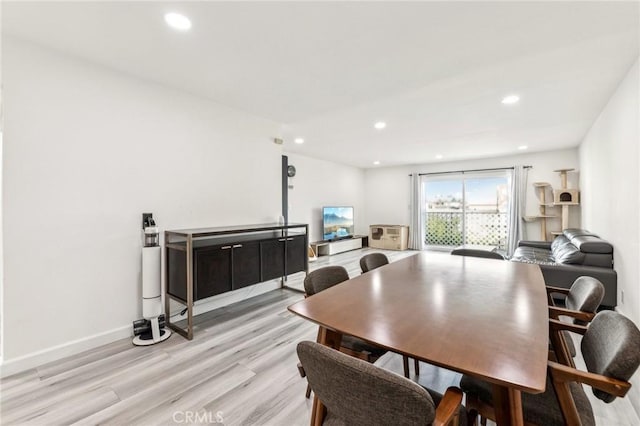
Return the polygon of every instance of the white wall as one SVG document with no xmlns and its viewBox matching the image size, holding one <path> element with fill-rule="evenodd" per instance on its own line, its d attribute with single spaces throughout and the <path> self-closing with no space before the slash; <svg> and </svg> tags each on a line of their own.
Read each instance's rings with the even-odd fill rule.
<svg viewBox="0 0 640 426">
<path fill-rule="evenodd" d="M 405 166 L 374 169 L 367 169 L 365 173 L 365 203 L 366 219 L 368 224 L 380 223 L 401 224 L 409 224 L 410 218 L 410 180 L 408 175 L 413 172 L 427 173 L 488 168 L 511 167 L 515 165 L 529 165 L 534 167 L 528 173 L 528 188 L 526 208 L 526 215 L 534 215 L 538 213 L 538 200 L 531 182 L 544 181 L 557 188 L 561 187 L 559 174 L 552 171 L 561 168 L 575 168 L 577 173 L 570 173 L 568 177 L 568 186 L 576 189 L 579 175 L 578 164 L 578 154 L 576 149 L 563 150 L 517 155 L 497 158 L 450 162 L 435 163 L 423 165 Z M 525 238 L 540 240 L 540 223 L 528 223 L 525 230 Z M 580 220 L 579 207 L 571 208 L 569 226 L 580 227 Z M 560 219 L 553 219 L 554 223 L 549 221 L 548 228 L 561 229 Z M 556 208 L 559 216 L 561 208 Z"/>
<path fill-rule="evenodd" d="M 4 270 L 3 272 L 4 265 L 3 258 L 4 260 L 3 247 L 3 228 L 1 225 L 3 220 L 2 195 L 2 174 L 3 142 L 2 119 L 2 113 L 0 113 L 0 364 L 3 362 L 4 356 L 3 348 L 4 344 L 4 299 Z M 2 108 L 2 101 L 0 96 L 0 112 Z"/>
<path fill-rule="evenodd" d="M 639 196 L 637 189 L 640 185 L 638 167 L 640 154 L 638 149 L 640 117 L 638 104 L 639 76 L 638 62 L 637 61 L 615 92 L 584 139 L 580 147 L 580 159 L 583 172 L 581 176 L 581 184 L 583 188 L 583 224 L 613 243 L 615 267 L 618 273 L 618 296 L 619 310 L 629 316 L 640 325 L 640 288 L 639 237 L 640 233 Z M 621 291 L 626 294 L 622 302 Z"/>
<path fill-rule="evenodd" d="M 272 142 L 280 129 L 278 124 L 242 113 L 191 95 L 137 79 L 21 41 L 3 39 L 3 74 L 5 118 L 3 171 L 4 207 L 4 373 L 13 361 L 23 367 L 49 353 L 62 354 L 69 345 L 79 348 L 84 341 L 99 342 L 130 333 L 131 321 L 140 317 L 140 250 L 141 212 L 153 212 L 161 229 L 169 229 L 250 223 L 271 222 L 281 213 L 281 148 Z"/>
<path fill-rule="evenodd" d="M 640 73 L 637 60 L 616 90 L 580 145 L 581 183 L 583 190 L 583 224 L 613 244 L 615 267 L 618 274 L 618 310 L 640 326 L 640 252 L 639 248 L 640 234 L 640 192 L 640 179 L 638 168 L 640 161 L 640 151 L 638 147 L 640 139 L 640 129 L 639 87 Z M 640 414 L 640 376 L 637 372 L 632 381 L 633 385 L 628 398 Z"/>
<path fill-rule="evenodd" d="M 294 186 L 288 191 L 289 203 L 289 222 L 309 223 L 310 241 L 322 240 L 322 206 L 354 206 L 355 233 L 368 235 L 368 225 L 365 220 L 364 173 L 362 169 L 354 167 L 312 158 L 292 153 L 285 153 L 288 157 L 288 162 L 296 167 L 297 171 L 296 176 L 289 179 L 289 183 Z"/>
</svg>

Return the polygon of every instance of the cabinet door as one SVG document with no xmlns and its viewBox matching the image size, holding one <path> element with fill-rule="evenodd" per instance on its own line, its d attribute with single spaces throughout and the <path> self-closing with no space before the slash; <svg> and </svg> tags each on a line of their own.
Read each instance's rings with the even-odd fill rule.
<svg viewBox="0 0 640 426">
<path fill-rule="evenodd" d="M 261 281 L 266 281 L 284 276 L 285 268 L 284 262 L 285 258 L 285 238 L 279 238 L 260 242 L 261 256 Z"/>
<path fill-rule="evenodd" d="M 225 246 L 208 248 L 196 250 L 194 254 L 194 274 L 195 286 L 194 300 L 199 300 L 232 290 L 231 260 L 232 248 L 231 244 Z"/>
<path fill-rule="evenodd" d="M 168 248 L 166 253 L 167 255 L 167 292 L 172 295 L 184 301 L 187 299 L 186 288 L 186 252 L 175 249 Z"/>
<path fill-rule="evenodd" d="M 260 282 L 260 246 L 258 242 L 242 242 L 244 243 L 234 244 L 232 253 L 233 257 L 232 263 L 233 265 L 233 289 L 245 287 Z"/>
<path fill-rule="evenodd" d="M 307 254 L 307 247 L 305 241 L 305 236 L 296 236 L 294 237 L 287 237 L 286 242 L 286 275 L 291 274 L 305 270 L 305 261 Z"/>
</svg>

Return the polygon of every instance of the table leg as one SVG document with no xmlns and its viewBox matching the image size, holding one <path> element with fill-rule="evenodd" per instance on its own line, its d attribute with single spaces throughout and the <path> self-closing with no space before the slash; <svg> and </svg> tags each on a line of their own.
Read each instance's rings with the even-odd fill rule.
<svg viewBox="0 0 640 426">
<path fill-rule="evenodd" d="M 340 348 L 342 334 L 325 328 L 320 326 L 318 331 L 317 342 L 333 348 L 337 350 Z M 311 426 L 320 426 L 323 422 L 325 413 L 325 409 L 322 403 L 314 392 L 314 399 L 311 420 Z"/>
<path fill-rule="evenodd" d="M 524 424 L 523 419 L 521 392 L 518 390 L 493 384 L 493 402 L 496 418 L 496 422 L 498 426 L 521 426 Z"/>
</svg>

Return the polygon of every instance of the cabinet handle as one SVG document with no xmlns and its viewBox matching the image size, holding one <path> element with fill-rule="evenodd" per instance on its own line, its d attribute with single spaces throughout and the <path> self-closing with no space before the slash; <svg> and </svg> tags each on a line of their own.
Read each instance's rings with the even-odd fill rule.
<svg viewBox="0 0 640 426">
<path fill-rule="evenodd" d="M 288 238 L 285 240 L 290 241 L 294 240 L 294 238 Z"/>
<path fill-rule="evenodd" d="M 280 242 L 282 242 L 286 241 L 286 238 L 282 238 L 277 240 Z"/>
<path fill-rule="evenodd" d="M 222 249 L 220 250 L 225 250 L 230 249 L 233 247 L 231 246 L 224 246 L 220 248 Z"/>
<path fill-rule="evenodd" d="M 237 244 L 232 246 L 234 247 L 232 248 L 240 248 L 244 246 L 241 244 Z"/>
</svg>

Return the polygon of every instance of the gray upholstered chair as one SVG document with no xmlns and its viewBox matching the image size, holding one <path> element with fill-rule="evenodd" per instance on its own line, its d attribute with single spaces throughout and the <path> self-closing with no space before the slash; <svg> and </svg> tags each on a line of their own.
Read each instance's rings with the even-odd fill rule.
<svg viewBox="0 0 640 426">
<path fill-rule="evenodd" d="M 563 330 L 569 330 L 583 334 L 581 349 L 588 372 L 581 371 L 567 365 L 551 361 L 548 362 L 548 379 L 545 393 L 538 394 L 522 393 L 523 414 L 525 422 L 545 426 L 566 425 L 594 425 L 595 421 L 591 405 L 586 395 L 581 383 L 591 386 L 595 396 L 605 402 L 610 403 L 617 397 L 624 397 L 631 386 L 628 381 L 640 365 L 640 332 L 633 322 L 619 313 L 612 311 L 602 311 L 596 315 L 588 327 L 550 319 L 550 333 L 558 338 Z M 472 421 L 477 413 L 486 418 L 495 419 L 492 407 L 492 390 L 491 385 L 478 379 L 463 375 L 460 386 L 467 395 L 466 402 Z"/>
<path fill-rule="evenodd" d="M 466 256 L 484 258 L 497 259 L 501 260 L 505 260 L 504 256 L 498 252 L 468 248 L 458 248 L 451 251 L 452 256 L 453 255 Z"/>
<path fill-rule="evenodd" d="M 311 272 L 307 275 L 304 281 L 305 297 L 309 297 L 345 281 L 349 280 L 349 275 L 345 268 L 341 266 L 327 266 Z M 356 337 L 343 334 L 340 351 L 344 353 L 371 363 L 375 362 L 378 358 L 386 353 L 385 349 L 370 344 Z M 306 373 L 303 367 L 298 366 L 300 374 L 304 378 Z M 305 397 L 309 398 L 311 389 L 308 385 Z"/>
<path fill-rule="evenodd" d="M 461 404 L 462 392 L 457 388 L 448 388 L 444 396 L 430 390 L 426 390 L 419 385 L 399 375 L 363 361 L 343 354 L 330 348 L 314 342 L 303 341 L 298 344 L 297 349 L 298 356 L 307 373 L 308 380 L 317 397 L 326 408 L 326 414 L 322 420 L 322 425 L 445 425 L 460 419 L 464 425 L 466 414 Z"/>
<path fill-rule="evenodd" d="M 349 275 L 345 268 L 341 266 L 325 266 L 309 273 L 305 278 L 304 283 L 305 295 L 308 297 L 325 290 L 342 282 L 349 280 Z"/>
<path fill-rule="evenodd" d="M 362 273 L 366 273 L 372 270 L 388 264 L 390 263 L 386 255 L 382 253 L 371 253 L 364 256 L 360 259 L 360 265 Z"/>
<path fill-rule="evenodd" d="M 549 300 L 549 317 L 560 321 L 560 316 L 570 317 L 573 324 L 582 325 L 587 325 L 590 320 L 594 317 L 597 310 L 604 297 L 605 291 L 604 285 L 597 279 L 589 276 L 582 276 L 575 280 L 570 289 L 547 286 L 547 292 Z M 572 358 L 576 356 L 576 349 L 569 331 L 563 331 L 564 340 L 568 350 Z M 553 295 L 558 294 L 565 296 L 564 302 L 565 308 L 555 306 Z"/>
</svg>

